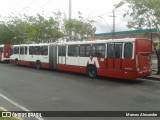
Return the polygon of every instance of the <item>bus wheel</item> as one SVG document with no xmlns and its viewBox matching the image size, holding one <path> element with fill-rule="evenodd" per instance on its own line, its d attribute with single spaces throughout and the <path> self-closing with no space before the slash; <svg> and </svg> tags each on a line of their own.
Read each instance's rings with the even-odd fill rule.
<svg viewBox="0 0 160 120">
<path fill-rule="evenodd" d="M 95 78 L 97 74 L 97 69 L 93 66 L 89 66 L 87 69 L 87 75 L 91 78 Z"/>
<path fill-rule="evenodd" d="M 18 59 L 15 59 L 15 65 L 16 65 L 20 64 L 18 63 Z"/>
<path fill-rule="evenodd" d="M 41 69 L 41 62 L 40 61 L 36 61 L 36 66 L 35 64 L 36 69 Z"/>
</svg>

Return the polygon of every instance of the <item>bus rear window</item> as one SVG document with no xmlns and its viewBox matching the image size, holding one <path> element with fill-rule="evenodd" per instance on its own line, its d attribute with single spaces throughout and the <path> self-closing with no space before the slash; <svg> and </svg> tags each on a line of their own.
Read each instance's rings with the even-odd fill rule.
<svg viewBox="0 0 160 120">
<path fill-rule="evenodd" d="M 133 44 L 131 43 L 125 43 L 124 46 L 124 58 L 129 59 L 133 58 L 132 57 L 133 49 Z"/>
</svg>

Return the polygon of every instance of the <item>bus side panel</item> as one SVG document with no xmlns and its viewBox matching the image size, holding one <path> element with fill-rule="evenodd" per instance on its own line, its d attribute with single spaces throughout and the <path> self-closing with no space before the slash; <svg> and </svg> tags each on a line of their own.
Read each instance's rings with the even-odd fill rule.
<svg viewBox="0 0 160 120">
<path fill-rule="evenodd" d="M 136 71 L 123 71 L 122 74 L 122 79 L 135 80 L 138 76 Z"/>
<path fill-rule="evenodd" d="M 121 76 L 122 72 L 120 70 L 108 69 L 98 69 L 98 75 L 108 77 L 110 77 L 114 78 L 112 77 L 117 78 L 121 78 Z"/>
<path fill-rule="evenodd" d="M 66 65 L 62 64 L 58 64 L 57 66 L 57 70 L 59 70 L 71 72 L 85 73 L 86 73 L 86 67 L 78 66 Z"/>
<path fill-rule="evenodd" d="M 49 69 L 50 68 L 49 63 L 41 63 L 41 67 L 44 68 Z"/>
<path fill-rule="evenodd" d="M 134 59 L 123 59 L 122 62 L 122 78 L 129 79 L 135 79 L 137 77 L 136 72 L 136 60 Z"/>
<path fill-rule="evenodd" d="M 20 65 L 22 65 L 30 67 L 34 67 L 36 63 L 37 62 L 25 61 L 21 61 L 21 60 L 17 63 Z M 49 69 L 49 63 L 46 63 L 42 62 L 41 64 L 41 68 L 44 68 Z M 11 64 L 14 64 L 16 62 L 12 61 Z"/>
<path fill-rule="evenodd" d="M 27 66 L 31 66 L 29 61 L 18 61 L 18 64 L 21 65 Z"/>
</svg>

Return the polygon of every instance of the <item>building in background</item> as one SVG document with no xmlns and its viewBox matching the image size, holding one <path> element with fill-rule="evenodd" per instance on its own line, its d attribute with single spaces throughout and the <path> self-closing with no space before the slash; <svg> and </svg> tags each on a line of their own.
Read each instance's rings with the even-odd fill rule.
<svg viewBox="0 0 160 120">
<path fill-rule="evenodd" d="M 157 29 L 143 29 L 139 30 L 135 30 L 127 31 L 116 32 L 113 34 L 112 32 L 108 33 L 99 33 L 94 35 L 96 36 L 91 39 L 112 39 L 114 37 L 115 39 L 122 38 L 147 38 L 151 39 L 152 37 L 153 42 L 159 42 L 159 38 L 158 36 Z"/>
</svg>

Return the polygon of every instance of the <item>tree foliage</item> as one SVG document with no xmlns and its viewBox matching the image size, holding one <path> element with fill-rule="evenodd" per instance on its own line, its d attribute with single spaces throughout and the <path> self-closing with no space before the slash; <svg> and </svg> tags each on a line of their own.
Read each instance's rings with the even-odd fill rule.
<svg viewBox="0 0 160 120">
<path fill-rule="evenodd" d="M 150 28 L 150 27 L 155 28 L 159 30 L 160 28 L 160 8 L 159 10 L 160 5 L 160 1 L 158 0 L 122 0 L 118 5 L 117 3 L 116 8 L 120 7 L 125 4 L 128 4 L 129 10 L 128 8 L 125 14 L 124 13 L 124 18 L 127 15 L 131 16 L 133 19 L 133 21 L 129 21 L 128 23 L 128 27 L 134 28 L 136 29 L 147 28 L 145 27 Z"/>
<path fill-rule="evenodd" d="M 0 40 L 1 44 L 12 44 L 12 38 L 14 37 L 13 32 L 9 29 L 7 25 L 5 25 L 2 21 L 0 24 Z"/>
<path fill-rule="evenodd" d="M 4 23 L 8 26 L 8 28 L 12 33 L 13 35 L 11 39 L 9 39 L 13 41 L 11 42 L 15 44 L 24 43 L 33 42 L 37 43 L 42 42 L 53 42 L 57 40 L 62 37 L 63 37 L 63 34 L 60 29 L 58 25 L 58 21 L 57 21 L 52 17 L 51 17 L 47 19 L 42 16 L 43 15 L 37 14 L 37 16 L 28 16 L 24 15 L 16 16 L 10 16 L 8 21 Z"/>
<path fill-rule="evenodd" d="M 79 40 L 83 40 L 89 37 L 91 37 L 95 35 L 96 28 L 91 24 L 95 21 L 92 20 L 84 19 L 79 11 L 79 19 L 70 19 L 66 20 L 65 18 L 64 23 L 64 32 L 67 40 L 70 40 L 74 41 Z"/>
<path fill-rule="evenodd" d="M 60 12 L 53 13 L 53 16 L 45 18 L 44 15 L 38 14 L 35 16 L 28 16 L 24 14 L 25 15 L 16 15 L 18 16 L 11 15 L 4 20 L 2 21 L 0 21 L 0 44 L 12 44 L 31 43 L 50 42 L 54 42 L 59 40 L 60 38 L 69 40 L 70 31 L 72 34 L 72 39 L 70 40 L 80 40 L 93 36 L 95 32 L 95 27 L 92 26 L 93 21 L 89 20 L 85 20 L 81 15 L 79 19 L 71 19 L 71 20 L 64 18 L 62 18 L 62 13 Z"/>
<path fill-rule="evenodd" d="M 159 40 L 160 40 L 160 10 L 160 0 L 122 0 L 122 1 L 114 6 L 117 8 L 118 8 L 124 5 L 127 5 L 128 7 L 128 8 L 125 14 L 124 13 L 124 17 L 128 15 L 133 18 L 133 20 L 128 22 L 128 25 L 126 25 L 130 28 L 140 29 L 145 28 L 149 28 L 149 29 L 153 28 L 157 29 L 157 32 L 159 36 Z M 158 62 L 158 72 L 160 75 L 160 45 L 159 47 L 160 42 L 160 41 L 159 42 L 159 44 L 154 44 L 154 48 L 157 56 Z"/>
</svg>

